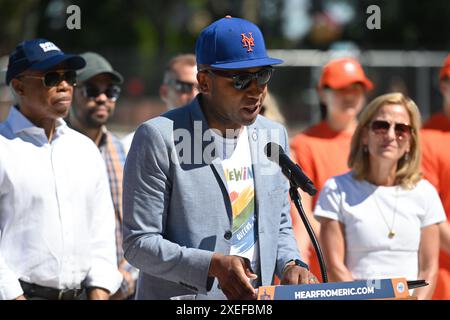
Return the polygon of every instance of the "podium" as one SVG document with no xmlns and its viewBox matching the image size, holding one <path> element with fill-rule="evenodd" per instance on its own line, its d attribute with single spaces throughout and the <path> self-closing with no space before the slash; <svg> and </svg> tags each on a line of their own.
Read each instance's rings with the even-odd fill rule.
<svg viewBox="0 0 450 320">
<path fill-rule="evenodd" d="M 314 284 L 294 285 L 262 286 L 258 288 L 258 300 L 357 300 L 380 299 L 393 299 L 398 300 L 403 299 L 407 300 L 415 298 L 410 295 L 408 290 L 428 284 L 424 281 L 408 281 L 404 278 L 395 278 L 391 279 L 375 279 L 346 282 L 324 283 Z"/>
</svg>

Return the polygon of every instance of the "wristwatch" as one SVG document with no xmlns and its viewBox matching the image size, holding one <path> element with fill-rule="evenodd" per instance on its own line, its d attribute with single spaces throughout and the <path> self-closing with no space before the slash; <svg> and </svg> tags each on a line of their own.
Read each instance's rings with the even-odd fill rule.
<svg viewBox="0 0 450 320">
<path fill-rule="evenodd" d="M 288 266 L 295 265 L 302 267 L 308 270 L 309 272 L 309 266 L 305 263 L 302 261 L 298 259 L 290 259 L 285 265 L 282 272 L 283 275 L 285 271 Z"/>
</svg>

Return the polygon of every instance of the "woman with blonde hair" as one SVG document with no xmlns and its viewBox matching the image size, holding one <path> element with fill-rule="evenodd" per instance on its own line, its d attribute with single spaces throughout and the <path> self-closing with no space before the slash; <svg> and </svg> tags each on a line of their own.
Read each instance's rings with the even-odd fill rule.
<svg viewBox="0 0 450 320">
<path fill-rule="evenodd" d="M 314 216 L 321 221 L 321 231 L 320 238 L 331 281 L 350 281 L 360 279 L 375 279 L 403 277 L 408 280 L 425 279 L 430 285 L 415 290 L 414 295 L 419 299 L 430 299 L 434 290 L 438 268 L 439 238 L 438 224 L 446 220 L 442 205 L 435 189 L 428 181 L 421 179 L 419 130 L 421 121 L 419 110 L 413 101 L 400 93 L 393 93 L 380 96 L 367 105 L 360 115 L 359 122 L 352 139 L 348 164 L 351 169 L 348 173 L 329 179 L 320 194 Z"/>
</svg>

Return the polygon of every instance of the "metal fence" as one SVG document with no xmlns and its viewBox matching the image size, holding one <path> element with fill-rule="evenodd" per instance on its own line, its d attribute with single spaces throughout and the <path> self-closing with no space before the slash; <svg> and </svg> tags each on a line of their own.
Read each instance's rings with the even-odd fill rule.
<svg viewBox="0 0 450 320">
<path fill-rule="evenodd" d="M 279 102 L 280 107 L 287 120 L 287 126 L 293 129 L 306 126 L 319 121 L 320 117 L 319 104 L 316 89 L 322 66 L 331 59 L 340 57 L 349 56 L 357 58 L 363 66 L 368 76 L 374 83 L 375 87 L 368 97 L 370 99 L 387 92 L 400 91 L 411 97 L 419 106 L 423 119 L 427 119 L 431 113 L 435 112 L 441 108 L 442 101 L 439 89 L 439 71 L 448 52 L 438 51 L 389 51 L 371 50 L 362 52 L 356 51 L 330 51 L 308 50 L 272 50 L 268 53 L 285 61 L 278 69 L 271 85 L 271 90 Z"/>
</svg>

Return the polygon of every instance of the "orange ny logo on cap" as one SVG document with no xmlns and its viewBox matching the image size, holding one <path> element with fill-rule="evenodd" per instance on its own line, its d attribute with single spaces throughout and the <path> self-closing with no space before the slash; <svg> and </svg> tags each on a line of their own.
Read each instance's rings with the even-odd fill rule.
<svg viewBox="0 0 450 320">
<path fill-rule="evenodd" d="M 248 38 L 245 34 L 246 33 L 243 33 L 241 34 L 242 38 L 242 43 L 244 48 L 248 48 L 247 51 L 247 52 L 251 52 L 254 50 L 250 47 L 254 47 L 255 46 L 254 41 L 254 39 L 251 32 L 248 32 L 249 36 Z"/>
</svg>

